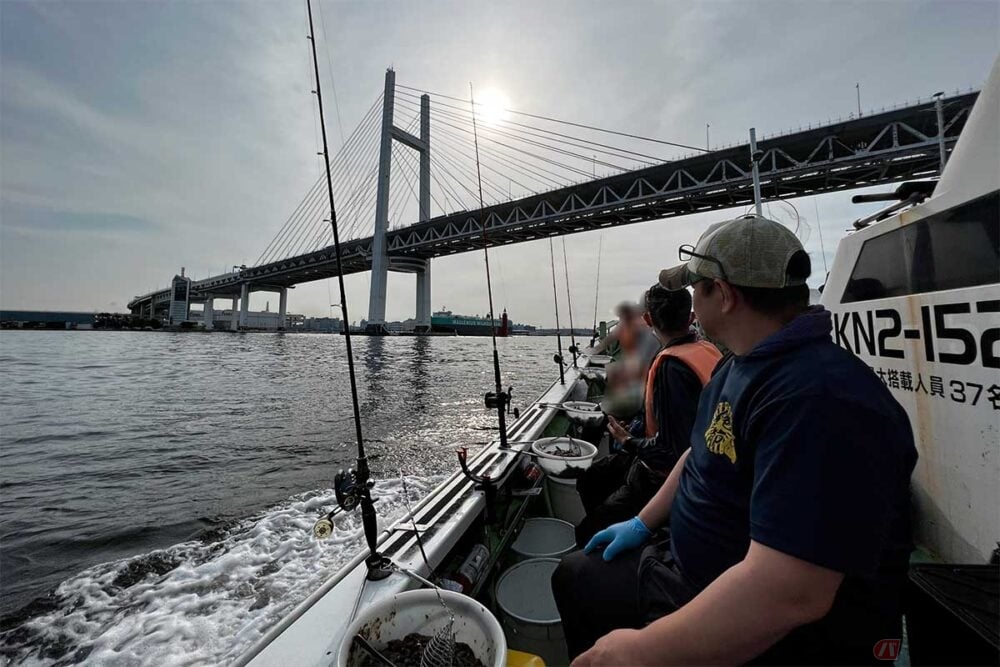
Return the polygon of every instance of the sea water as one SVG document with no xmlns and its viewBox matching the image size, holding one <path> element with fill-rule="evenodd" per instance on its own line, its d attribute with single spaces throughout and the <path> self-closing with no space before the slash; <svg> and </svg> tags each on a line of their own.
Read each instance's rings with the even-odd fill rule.
<svg viewBox="0 0 1000 667">
<path fill-rule="evenodd" d="M 343 336 L 338 335 L 129 332 L 1 332 L 0 344 L 0 658 L 15 664 L 221 664 L 232 660 L 365 546 L 358 514 L 341 514 L 332 538 L 319 542 L 310 533 L 313 523 L 336 506 L 331 486 L 336 471 L 353 466 L 356 448 Z M 411 503 L 455 471 L 457 446 L 477 447 L 496 437 L 496 415 L 482 407 L 482 394 L 494 388 L 489 338 L 356 338 L 354 342 L 364 436 L 376 485 L 373 491 L 380 522 L 392 521 L 404 512 L 400 477 L 405 474 Z M 525 405 L 551 384 L 558 372 L 550 360 L 555 339 L 523 337 L 499 340 L 505 385 L 514 385 L 514 405 Z"/>
</svg>

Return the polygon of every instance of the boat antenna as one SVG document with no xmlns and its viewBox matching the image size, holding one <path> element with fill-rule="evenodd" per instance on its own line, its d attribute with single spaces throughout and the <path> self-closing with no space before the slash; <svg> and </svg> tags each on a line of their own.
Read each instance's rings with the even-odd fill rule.
<svg viewBox="0 0 1000 667">
<path fill-rule="evenodd" d="M 599 237 L 599 243 L 595 288 L 594 315 L 592 330 L 592 336 L 590 346 L 593 347 L 598 334 L 597 328 L 598 306 L 600 279 L 600 272 L 603 241 L 603 231 Z"/>
<path fill-rule="evenodd" d="M 753 191 L 755 214 L 759 217 L 763 217 L 762 208 L 762 202 L 759 169 L 759 162 L 763 157 L 764 153 L 758 149 L 756 138 L 756 132 L 755 128 L 749 128 L 750 146 L 750 152 L 752 172 Z"/>
<path fill-rule="evenodd" d="M 568 350 L 572 353 L 573 359 L 573 367 L 577 368 L 577 362 L 578 348 L 576 344 L 570 291 L 570 287 L 566 249 L 565 237 L 562 237 L 562 243 L 567 296 L 567 306 L 569 318 L 571 344 Z"/>
<path fill-rule="evenodd" d="M 554 359 L 559 366 L 560 380 L 560 384 L 564 385 L 565 381 L 561 335 L 558 306 L 558 301 L 555 272 L 553 242 L 551 236 L 549 238 L 552 280 L 555 314 L 557 345 L 558 353 Z"/>
<path fill-rule="evenodd" d="M 310 0 L 306 0 L 313 62 L 320 123 L 332 230 L 333 236 L 342 315 L 357 445 L 357 458 L 356 469 L 347 471 L 340 470 L 335 477 L 334 488 L 338 503 L 345 511 L 350 511 L 360 505 L 364 532 L 369 552 L 366 562 L 369 579 L 376 580 L 385 578 L 391 574 L 391 562 L 377 552 L 378 531 L 376 513 L 370 491 L 373 484 L 370 480 L 370 471 L 364 448 L 347 300 L 343 276 L 341 248 L 334 199 L 327 136 L 326 132 L 312 12 Z"/>
<path fill-rule="evenodd" d="M 486 273 L 489 309 L 490 313 L 494 376 L 495 380 L 495 393 L 486 393 L 485 398 L 486 406 L 497 410 L 499 428 L 500 448 L 504 449 L 508 448 L 505 414 L 506 408 L 510 401 L 511 390 L 505 393 L 502 388 L 500 364 L 496 339 L 496 333 L 487 237 L 487 228 L 484 218 L 484 203 L 478 143 L 478 134 L 472 82 L 470 82 L 470 103 L 472 110 L 472 120 L 478 184 L 479 204 L 479 220 L 482 231 L 483 247 Z"/>
</svg>

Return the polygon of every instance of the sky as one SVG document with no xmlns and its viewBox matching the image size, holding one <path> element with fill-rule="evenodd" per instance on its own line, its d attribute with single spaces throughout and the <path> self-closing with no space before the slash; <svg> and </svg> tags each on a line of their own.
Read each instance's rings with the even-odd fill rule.
<svg viewBox="0 0 1000 667">
<path fill-rule="evenodd" d="M 0 308 L 123 312 L 131 296 L 166 286 L 182 266 L 196 279 L 256 260 L 319 176 L 315 103 L 304 1 L 0 1 Z M 878 1 L 533 2 L 348 2 L 316 0 L 317 38 L 332 149 L 339 147 L 382 89 L 385 68 L 395 68 L 398 83 L 462 97 L 470 84 L 502 91 L 513 109 L 699 146 L 710 123 L 712 145 L 744 141 L 751 125 L 764 135 L 856 112 L 856 82 L 864 109 L 875 109 L 943 91 L 981 87 L 1000 48 L 1000 4 L 994 0 Z M 694 241 L 709 224 L 742 213 L 734 209 L 566 236 L 572 303 L 578 327 L 608 316 L 615 302 L 638 297 L 663 267 L 675 265 L 677 245 Z M 549 244 L 539 240 L 491 251 L 494 298 L 516 321 L 553 325 Z M 794 200 L 805 228 L 817 286 L 851 222 L 871 209 L 850 204 L 850 192 Z M 487 312 L 483 254 L 467 253 L 433 260 L 432 306 L 469 314 Z M 329 316 L 337 284 L 322 281 L 299 286 L 290 292 L 288 312 Z M 386 318 L 412 318 L 415 308 L 413 275 L 391 273 Z M 367 314 L 368 275 L 346 277 L 352 321 Z M 256 293 L 250 307 L 276 309 L 276 294 Z M 600 284 L 595 272 L 600 245 Z"/>
</svg>

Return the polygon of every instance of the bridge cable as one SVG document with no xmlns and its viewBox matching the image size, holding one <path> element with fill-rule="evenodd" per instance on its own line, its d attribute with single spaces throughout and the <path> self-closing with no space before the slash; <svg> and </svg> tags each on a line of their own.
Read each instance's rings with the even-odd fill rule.
<svg viewBox="0 0 1000 667">
<path fill-rule="evenodd" d="M 297 213 L 293 214 L 279 232 L 258 259 L 257 265 L 264 263 L 270 259 L 270 254 L 273 249 L 284 245 L 283 240 L 285 234 L 290 233 L 291 228 L 298 226 L 299 220 L 289 225 Z M 338 154 L 338 158 L 346 159 L 353 148 L 350 144 L 359 138 L 362 129 L 376 108 L 381 95 L 379 95 L 352 134 L 352 136 Z M 303 206 L 311 206 L 310 200 L 320 197 L 322 178 L 320 178 L 302 201 L 299 208 Z"/>
<path fill-rule="evenodd" d="M 355 168 L 349 171 L 347 183 L 340 188 L 341 196 L 346 197 L 347 201 L 343 208 L 341 217 L 350 220 L 356 217 L 358 209 L 369 196 L 374 197 L 373 188 L 367 187 L 369 179 L 374 179 L 377 168 L 377 163 L 374 159 L 373 155 L 378 146 L 376 142 L 355 154 Z M 325 235 L 326 231 L 322 224 L 318 224 L 318 231 L 311 231 L 317 228 L 316 219 L 321 221 L 325 211 L 320 210 L 313 222 L 300 238 L 305 238 L 306 247 L 318 248 L 324 239 L 329 237 Z M 370 142 L 377 134 L 377 130 L 380 124 L 376 122 L 372 126 L 366 137 L 366 142 Z M 355 218 L 352 223 L 345 225 L 344 239 L 350 239 L 350 230 L 358 223 Z M 360 166 L 372 162 L 376 164 L 366 173 Z M 301 239 L 297 244 L 296 255 L 303 246 Z M 307 239 L 312 235 L 311 241 Z"/>
<path fill-rule="evenodd" d="M 512 170 L 524 175 L 531 179 L 548 187 L 548 184 L 543 181 L 539 180 L 538 176 L 534 176 L 529 172 L 521 168 L 516 164 L 497 156 L 494 152 L 481 147 L 481 153 L 489 155 L 493 155 L 496 160 L 506 165 Z M 438 139 L 442 139 L 443 143 L 459 150 L 464 150 L 464 147 L 456 146 L 456 143 L 461 144 L 466 142 L 456 134 L 446 131 L 440 131 L 440 136 L 436 135 Z M 531 193 L 536 193 L 535 188 L 530 187 L 512 178 L 510 174 L 495 167 L 484 161 L 483 165 L 500 176 L 510 180 L 518 185 L 525 190 Z M 547 179 L 557 184 L 561 188 L 563 184 Z"/>
<path fill-rule="evenodd" d="M 560 188 L 566 186 L 569 182 L 565 174 L 559 173 L 533 163 L 531 168 L 523 157 L 518 157 L 511 153 L 505 151 L 501 148 L 494 147 L 490 148 L 481 146 L 481 152 L 492 156 L 499 161 L 512 166 L 521 173 L 529 172 L 528 176 L 549 188 L 549 182 Z M 440 121 L 435 121 L 435 131 L 448 137 L 459 143 L 468 145 L 472 143 L 471 137 L 463 136 L 448 128 L 453 128 L 472 134 L 468 130 Z M 524 169 L 519 169 L 511 160 L 520 160 L 520 165 Z M 554 180 L 545 176 L 540 172 L 542 172 L 563 180 Z"/>
<path fill-rule="evenodd" d="M 534 125 L 525 124 L 501 118 L 500 124 L 531 130 L 582 143 L 582 145 L 571 143 L 580 147 L 592 150 L 603 149 L 610 149 L 609 151 L 603 150 L 597 150 L 608 154 L 623 153 L 630 154 L 626 156 L 617 155 L 619 157 L 645 158 L 654 161 L 650 165 L 658 164 L 670 161 L 664 158 L 639 152 L 624 148 L 598 142 L 579 136 L 565 134 Z M 465 119 L 469 112 L 461 107 L 434 100 L 436 105 L 458 110 L 460 114 L 448 113 L 452 117 L 458 117 L 461 113 Z M 400 90 L 401 94 L 417 98 L 417 95 Z M 539 136 L 534 132 L 524 132 L 533 136 Z M 412 100 L 399 100 L 415 104 Z"/>
<path fill-rule="evenodd" d="M 655 143 L 706 153 L 711 151 L 704 148 L 628 133 L 611 130 L 585 124 L 562 120 L 550 117 L 523 112 L 510 109 L 506 109 L 507 112 L 537 119 L 605 133 Z M 397 83 L 397 87 L 415 91 L 461 102 L 470 102 L 460 98 L 422 90 Z"/>
<path fill-rule="evenodd" d="M 376 139 L 380 125 L 376 116 L 365 138 L 365 143 L 353 156 L 354 164 L 345 166 L 346 178 L 339 188 L 339 196 L 348 200 L 342 207 L 341 218 L 351 220 L 356 216 L 358 209 L 371 191 L 367 184 L 369 180 L 374 179 L 378 161 L 374 157 L 378 143 Z M 320 223 L 317 227 L 315 223 L 302 236 L 306 238 L 312 235 L 311 240 L 305 242 L 307 247 L 318 248 L 329 238 L 329 230 Z M 344 238 L 350 238 L 350 224 L 345 225 Z M 321 220 L 326 213 L 321 211 L 316 218 Z M 372 168 L 366 171 L 363 167 L 368 164 L 373 164 Z"/>
<path fill-rule="evenodd" d="M 652 160 L 652 165 L 670 161 L 665 158 L 595 141 L 581 136 L 564 134 L 540 126 L 521 123 L 506 119 L 500 119 L 497 123 L 519 128 L 523 128 L 577 142 L 582 142 L 583 146 L 576 145 L 593 150 L 600 148 L 607 149 L 616 153 L 627 153 L 629 156 L 618 156 L 633 158 L 638 157 Z M 449 112 L 449 116 L 467 119 L 469 111 L 459 106 L 449 104 L 435 100 L 435 105 L 457 110 L 459 113 Z M 412 98 L 420 98 L 416 94 L 399 91 L 400 95 L 407 95 Z M 399 100 L 414 104 L 418 104 L 412 100 L 404 99 Z M 535 136 L 539 136 L 534 132 L 524 132 Z"/>
<path fill-rule="evenodd" d="M 568 183 L 565 176 L 540 166 L 532 164 L 531 168 L 522 157 L 520 166 L 516 166 L 512 161 L 518 158 L 512 154 L 505 152 L 501 149 L 481 147 L 481 152 L 487 155 L 491 155 L 497 160 L 524 174 L 543 185 L 545 189 L 560 188 L 566 187 Z M 463 143 L 467 143 L 468 139 L 452 132 L 438 127 L 437 131 Z M 546 174 L 565 180 L 559 181 L 544 175 Z"/>
<path fill-rule="evenodd" d="M 438 147 L 442 158 L 450 164 L 466 178 L 472 183 L 472 188 L 475 188 L 477 183 L 475 171 L 472 170 L 471 167 L 464 164 L 464 159 L 456 157 L 447 147 L 447 141 Z M 488 179 L 483 179 L 487 185 L 493 187 L 495 191 L 498 187 Z M 474 198 L 476 193 L 468 188 L 466 188 Z"/>
<path fill-rule="evenodd" d="M 503 155 L 510 155 L 496 148 L 492 149 L 480 146 L 481 153 L 494 156 L 495 159 L 505 164 L 511 168 L 548 188 L 550 183 L 563 188 L 567 182 L 554 181 L 541 175 L 540 172 L 532 170 L 525 165 L 522 159 L 520 164 L 512 161 L 518 158 L 505 159 Z M 435 134 L 440 133 L 449 137 L 461 143 L 471 143 L 471 139 L 459 135 L 438 125 L 437 117 L 432 117 Z M 484 162 L 486 167 L 509 179 L 509 175 L 495 168 L 491 167 Z M 536 168 L 561 178 L 565 177 L 545 169 L 536 165 Z M 536 190 L 521 183 L 517 183 L 528 191 L 537 194 Z"/>
<path fill-rule="evenodd" d="M 344 139 L 344 135 L 340 109 L 331 59 L 329 49 L 329 40 L 327 30 L 325 24 L 325 19 L 322 7 L 322 0 L 318 0 L 319 13 L 321 21 L 321 27 L 323 32 L 324 48 L 327 57 L 329 73 L 335 108 L 341 144 L 343 147 Z"/>
<path fill-rule="evenodd" d="M 297 230 L 302 226 L 303 220 L 300 216 L 305 215 L 307 220 L 310 217 L 317 201 L 321 201 L 322 183 L 321 177 L 312 190 L 302 201 L 296 211 L 289 219 L 258 259 L 258 265 L 272 261 L 275 255 L 280 254 L 288 245 L 289 239 L 293 237 Z M 350 145 L 360 139 L 362 128 L 379 102 L 378 97 L 364 117 L 355 129 L 352 136 L 338 154 L 337 158 L 347 159 L 357 145 Z M 308 211 L 303 210 L 304 205 Z"/>
<path fill-rule="evenodd" d="M 515 151 L 529 155 L 537 159 L 550 164 L 561 167 L 566 170 L 590 178 L 591 174 L 583 170 L 577 168 L 537 154 L 517 146 L 513 146 L 495 139 L 488 139 L 495 143 Z M 440 123 L 464 132 L 468 132 L 468 130 L 439 120 Z"/>
<path fill-rule="evenodd" d="M 527 139 L 521 135 L 540 137 L 537 133 L 528 132 L 508 128 L 510 131 L 487 127 L 483 130 L 508 137 L 536 146 L 543 147 L 556 152 L 578 158 L 588 163 L 593 162 L 624 171 L 635 170 L 612 163 L 596 160 L 596 156 L 590 157 L 535 140 Z M 610 155 L 619 159 L 632 159 L 627 156 L 622 156 L 594 146 L 583 146 L 558 139 L 552 139 L 542 136 L 541 138 L 576 147 L 588 148 L 592 151 Z M 441 111 L 441 115 L 460 121 L 464 120 L 456 115 Z M 647 166 L 654 166 L 655 163 L 643 162 Z"/>
</svg>

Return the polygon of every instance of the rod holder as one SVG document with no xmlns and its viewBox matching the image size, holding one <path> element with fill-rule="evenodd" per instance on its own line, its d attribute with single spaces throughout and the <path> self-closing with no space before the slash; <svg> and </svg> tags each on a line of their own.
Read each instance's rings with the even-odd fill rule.
<svg viewBox="0 0 1000 667">
<path fill-rule="evenodd" d="M 455 451 L 458 457 L 460 467 L 465 477 L 474 483 L 474 489 L 483 492 L 486 506 L 485 511 L 485 524 L 490 525 L 496 523 L 496 501 L 497 487 L 489 475 L 478 476 L 472 473 L 467 464 L 467 448 L 463 447 Z"/>
</svg>

